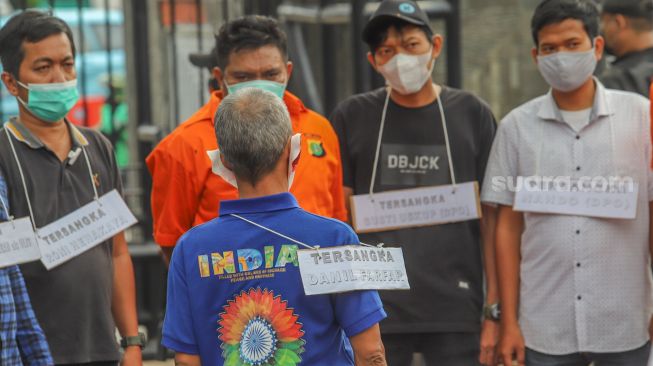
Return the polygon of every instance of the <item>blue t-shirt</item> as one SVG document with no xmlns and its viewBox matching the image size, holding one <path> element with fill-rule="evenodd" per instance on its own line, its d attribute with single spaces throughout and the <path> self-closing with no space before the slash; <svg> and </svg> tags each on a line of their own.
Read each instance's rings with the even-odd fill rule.
<svg viewBox="0 0 653 366">
<path fill-rule="evenodd" d="M 168 277 L 167 309 L 163 329 L 162 345 L 179 352 L 200 355 L 203 366 L 277 365 L 281 366 L 312 365 L 338 366 L 354 364 L 351 346 L 348 339 L 374 325 L 386 317 L 382 304 L 376 291 L 363 291 L 332 295 L 305 296 L 300 276 L 297 259 L 297 244 L 230 215 L 236 214 L 306 244 L 324 247 L 359 243 L 357 236 L 348 226 L 338 221 L 311 214 L 301 209 L 292 194 L 284 193 L 265 197 L 221 202 L 219 218 L 192 229 L 179 240 L 173 254 Z"/>
</svg>

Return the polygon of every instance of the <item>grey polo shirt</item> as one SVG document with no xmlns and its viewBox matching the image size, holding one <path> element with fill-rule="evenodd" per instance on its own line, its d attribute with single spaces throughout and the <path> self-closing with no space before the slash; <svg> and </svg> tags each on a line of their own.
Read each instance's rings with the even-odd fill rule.
<svg viewBox="0 0 653 366">
<path fill-rule="evenodd" d="M 515 194 L 506 180 L 518 177 L 545 176 L 580 178 L 585 177 L 632 177 L 639 185 L 636 220 L 604 219 L 568 215 L 525 213 L 521 247 L 519 321 L 527 347 L 543 353 L 560 355 L 581 352 L 620 352 L 642 347 L 648 340 L 648 325 L 653 309 L 649 246 L 649 201 L 653 200 L 653 176 L 649 167 L 651 154 L 649 101 L 637 94 L 606 89 L 597 81 L 597 90 L 589 122 L 578 133 L 564 120 L 551 94 L 537 98 L 511 111 L 500 124 L 487 167 L 482 196 L 482 202 L 513 206 Z"/>
<path fill-rule="evenodd" d="M 117 361 L 120 357 L 114 335 L 115 327 L 111 311 L 113 277 L 112 244 L 110 239 L 48 272 L 40 262 L 29 263 L 21 266 L 35 313 L 46 335 L 55 363 L 84 363 L 96 361 Z M 7 182 L 11 213 L 15 217 L 28 217 L 29 212 L 20 174 L 5 131 L 9 131 L 24 173 L 28 192 L 34 213 L 35 226 L 42 227 L 92 201 L 94 194 L 87 165 L 82 153 L 72 165 L 69 158 L 62 162 L 16 118 L 8 121 L 0 131 L 0 172 Z M 72 139 L 72 150 L 84 147 L 88 155 L 99 196 L 115 189 L 121 190 L 120 178 L 110 142 L 100 134 L 90 129 L 78 128 L 68 123 Z"/>
</svg>

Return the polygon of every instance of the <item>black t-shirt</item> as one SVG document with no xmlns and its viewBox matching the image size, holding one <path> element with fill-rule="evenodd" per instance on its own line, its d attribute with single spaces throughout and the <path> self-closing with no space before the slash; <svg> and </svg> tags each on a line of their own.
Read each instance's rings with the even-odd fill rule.
<svg viewBox="0 0 653 366">
<path fill-rule="evenodd" d="M 483 296 L 483 270 L 479 220 L 358 235 L 363 242 L 403 246 L 411 291 L 382 291 L 381 296 L 389 316 L 381 325 L 383 333 L 460 332 L 479 332 Z M 451 184 L 444 134 L 437 101 L 421 108 L 405 108 L 389 100 L 374 189 L 375 192 L 418 187 Z M 353 189 L 355 194 L 368 194 L 386 90 L 382 88 L 366 93 L 353 96 L 339 104 L 330 119 L 340 140 L 344 185 Z M 460 182 L 481 181 L 483 176 L 496 128 L 496 122 L 489 108 L 482 100 L 464 91 L 443 87 L 441 96 L 449 137 L 456 180 Z"/>
</svg>

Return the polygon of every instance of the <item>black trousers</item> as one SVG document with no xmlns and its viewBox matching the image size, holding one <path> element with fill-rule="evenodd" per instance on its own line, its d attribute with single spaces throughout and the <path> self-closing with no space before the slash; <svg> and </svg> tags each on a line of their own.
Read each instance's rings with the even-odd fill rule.
<svg viewBox="0 0 653 366">
<path fill-rule="evenodd" d="M 410 366 L 413 358 L 413 353 L 421 353 L 425 360 L 427 366 L 472 366 L 481 365 L 478 361 L 480 349 L 480 333 L 419 333 L 417 334 L 383 334 L 382 339 L 384 344 L 388 366 Z"/>
</svg>

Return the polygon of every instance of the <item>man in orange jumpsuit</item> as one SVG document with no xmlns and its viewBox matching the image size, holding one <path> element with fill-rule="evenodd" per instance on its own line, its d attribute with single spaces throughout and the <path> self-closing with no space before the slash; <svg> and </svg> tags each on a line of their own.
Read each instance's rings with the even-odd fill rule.
<svg viewBox="0 0 653 366">
<path fill-rule="evenodd" d="M 291 117 L 293 132 L 302 134 L 301 155 L 290 192 L 294 194 L 302 208 L 313 213 L 342 220 L 347 220 L 347 212 L 344 204 L 339 146 L 336 135 L 328 121 L 323 117 L 305 107 L 299 98 L 285 90 L 293 67 L 287 56 L 287 43 L 286 36 L 275 19 L 259 16 L 247 16 L 232 21 L 222 26 L 216 37 L 216 54 L 218 67 L 213 69 L 213 75 L 220 85 L 220 90 L 212 94 L 209 102 L 160 142 L 147 158 L 146 162 L 153 180 L 151 196 L 155 242 L 160 245 L 167 263 L 178 238 L 192 227 L 217 217 L 220 201 L 238 198 L 236 188 L 212 172 L 212 163 L 206 151 L 218 149 L 214 128 L 214 115 L 224 95 L 246 87 L 256 87 L 270 91 L 283 98 Z"/>
</svg>

